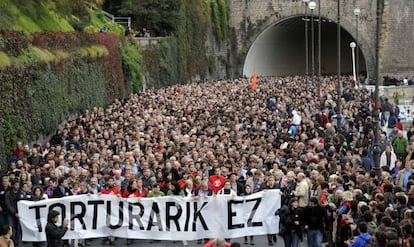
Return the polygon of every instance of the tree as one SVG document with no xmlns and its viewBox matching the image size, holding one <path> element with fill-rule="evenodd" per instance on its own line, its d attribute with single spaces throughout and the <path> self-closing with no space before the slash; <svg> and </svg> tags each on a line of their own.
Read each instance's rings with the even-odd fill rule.
<svg viewBox="0 0 414 247">
<path fill-rule="evenodd" d="M 133 24 L 133 28 L 136 29 L 146 28 L 150 30 L 153 35 L 160 36 L 165 36 L 175 31 L 178 25 L 179 17 L 179 10 L 183 0 L 123 0 L 119 12 L 123 15 L 127 15 L 132 17 L 136 20 Z"/>
</svg>

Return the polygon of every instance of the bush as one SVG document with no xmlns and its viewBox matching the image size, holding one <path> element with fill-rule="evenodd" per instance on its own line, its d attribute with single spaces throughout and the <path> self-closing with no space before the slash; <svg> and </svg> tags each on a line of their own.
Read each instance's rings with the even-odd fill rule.
<svg viewBox="0 0 414 247">
<path fill-rule="evenodd" d="M 98 43 L 94 35 L 90 34 L 75 32 L 60 32 L 48 31 L 50 32 L 35 33 L 31 35 L 32 43 L 35 46 L 50 50 L 61 50 L 72 51 L 82 46 L 87 46 L 92 45 Z"/>
<path fill-rule="evenodd" d="M 8 56 L 4 52 L 0 51 L 0 68 L 2 68 L 7 67 L 11 65 L 11 62 Z"/>
<path fill-rule="evenodd" d="M 113 101 L 117 98 L 124 96 L 125 89 L 126 87 L 122 70 L 120 44 L 119 36 L 111 34 L 105 33 L 97 33 L 96 36 L 98 43 L 106 47 L 110 55 L 103 58 L 105 80 L 107 83 L 107 89 L 109 101 Z"/>
<path fill-rule="evenodd" d="M 33 34 L 31 39 L 19 32 L 3 32 L 1 49 L 6 51 L 0 53 L 0 106 L 0 154 L 3 159 L 9 155 L 17 140 L 28 141 L 47 135 L 70 115 L 79 113 L 95 106 L 104 106 L 115 99 L 125 96 L 125 84 L 121 61 L 121 41 L 119 36 L 108 34 L 81 34 L 74 32 L 67 33 L 55 32 L 37 33 Z M 128 77 L 135 86 L 140 76 L 138 68 L 134 68 L 133 64 L 140 61 L 139 51 L 136 46 L 128 41 L 124 43 L 127 53 L 138 58 L 125 56 L 123 60 L 127 66 Z M 14 45 L 10 41 L 21 36 L 21 41 Z M 19 49 L 19 52 L 14 53 L 7 49 Z M 84 57 L 78 56 L 84 51 Z M 7 56 L 11 53 L 18 56 Z M 32 40 L 33 44 L 28 43 Z"/>
<path fill-rule="evenodd" d="M 140 92 L 143 86 L 141 66 L 143 62 L 141 53 L 140 48 L 133 39 L 128 38 L 127 37 L 123 43 L 122 50 L 122 65 L 123 71 L 127 84 L 127 90 L 126 88 L 127 93 L 135 93 Z"/>
<path fill-rule="evenodd" d="M 22 54 L 24 50 L 28 48 L 29 44 L 29 40 L 28 36 L 23 33 L 24 32 L 16 31 L 0 30 L 0 49 L 8 55 L 11 56 L 18 56 Z"/>
</svg>

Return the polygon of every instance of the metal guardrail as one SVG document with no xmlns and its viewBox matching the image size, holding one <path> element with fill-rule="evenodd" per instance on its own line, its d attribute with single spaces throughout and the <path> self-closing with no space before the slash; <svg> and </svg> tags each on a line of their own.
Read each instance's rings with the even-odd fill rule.
<svg viewBox="0 0 414 247">
<path fill-rule="evenodd" d="M 106 11 L 99 9 L 106 17 L 110 19 L 112 23 L 116 23 L 120 24 L 127 25 L 127 27 L 131 27 L 131 17 L 119 17 L 115 16 L 112 14 Z M 98 8 L 91 3 L 90 2 L 86 2 L 87 5 L 92 9 L 98 10 Z"/>
<path fill-rule="evenodd" d="M 145 47 L 155 45 L 163 38 L 161 37 L 134 37 L 134 39 L 141 47 Z"/>
<path fill-rule="evenodd" d="M 131 17 L 117 17 L 111 14 L 110 13 L 103 10 L 102 9 L 102 13 L 114 23 L 123 24 L 123 25 L 127 25 L 127 27 L 131 27 Z"/>
</svg>

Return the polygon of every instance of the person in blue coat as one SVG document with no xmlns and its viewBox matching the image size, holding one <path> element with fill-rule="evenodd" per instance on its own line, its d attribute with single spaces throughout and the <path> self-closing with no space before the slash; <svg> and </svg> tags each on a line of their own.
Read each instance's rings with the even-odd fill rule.
<svg viewBox="0 0 414 247">
<path fill-rule="evenodd" d="M 348 247 L 365 247 L 369 245 L 367 244 L 372 244 L 372 242 L 370 234 L 367 232 L 368 228 L 367 223 L 365 222 L 360 222 L 358 225 L 358 229 L 360 233 L 353 242 L 349 240 L 345 241 Z"/>
</svg>

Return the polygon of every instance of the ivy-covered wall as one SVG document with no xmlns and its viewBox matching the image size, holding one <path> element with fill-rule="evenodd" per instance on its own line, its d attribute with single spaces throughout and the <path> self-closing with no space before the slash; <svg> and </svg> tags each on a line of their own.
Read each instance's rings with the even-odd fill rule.
<svg viewBox="0 0 414 247">
<path fill-rule="evenodd" d="M 208 35 L 214 35 L 214 46 L 221 46 L 227 49 L 229 27 L 228 12 L 226 0 L 181 0 L 177 27 L 174 32 L 168 37 L 163 39 L 155 46 L 147 48 L 143 51 L 143 56 L 144 64 L 143 69 L 146 73 L 147 83 L 149 87 L 162 87 L 195 80 L 203 80 L 210 77 L 215 72 L 211 63 L 211 57 L 208 53 Z"/>
<path fill-rule="evenodd" d="M 0 32 L 0 50 L 11 63 L 0 67 L 0 161 L 4 163 L 18 140 L 26 142 L 36 140 L 40 137 L 53 133 L 59 125 L 72 114 L 76 114 L 96 106 L 104 106 L 117 98 L 121 98 L 142 88 L 140 71 L 141 61 L 140 51 L 136 44 L 116 35 L 106 34 L 82 34 L 75 32 L 54 32 L 38 33 L 28 36 L 20 32 L 6 31 L 8 32 Z M 129 58 L 134 55 L 134 59 Z"/>
</svg>

